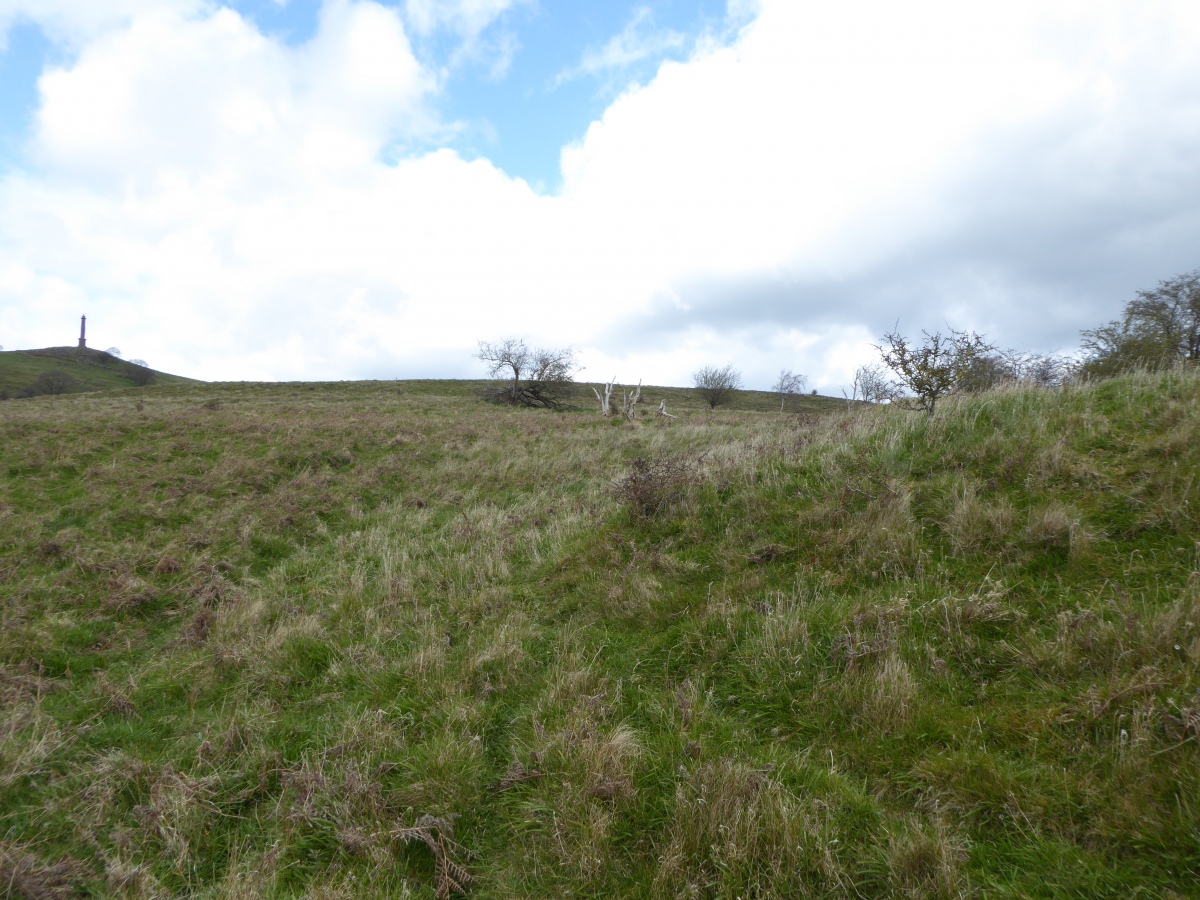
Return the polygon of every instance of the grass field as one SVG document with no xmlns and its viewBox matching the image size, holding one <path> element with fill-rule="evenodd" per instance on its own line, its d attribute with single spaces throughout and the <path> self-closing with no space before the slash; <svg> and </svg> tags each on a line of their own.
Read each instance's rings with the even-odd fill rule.
<svg viewBox="0 0 1200 900">
<path fill-rule="evenodd" d="M 72 379 L 71 392 L 99 391 L 133 387 L 137 384 L 136 377 L 145 373 L 143 368 L 104 352 L 89 348 L 58 347 L 36 350 L 0 351 L 0 394 L 6 397 L 16 396 L 35 382 L 38 376 L 51 372 L 63 372 Z M 193 379 L 154 371 L 154 384 L 194 383 Z"/>
<path fill-rule="evenodd" d="M 1190 897 L 1200 892 L 1200 372 L 1137 375 L 1054 391 L 1013 388 L 945 404 L 935 417 L 806 397 L 798 410 L 705 409 L 685 394 L 662 394 L 677 420 L 654 419 L 655 390 L 637 423 L 603 419 L 589 406 L 558 413 L 486 405 L 468 382 L 157 386 L 126 392 L 9 401 L 0 409 L 0 881 L 17 897 L 432 897 L 466 890 L 471 897 Z"/>
</svg>

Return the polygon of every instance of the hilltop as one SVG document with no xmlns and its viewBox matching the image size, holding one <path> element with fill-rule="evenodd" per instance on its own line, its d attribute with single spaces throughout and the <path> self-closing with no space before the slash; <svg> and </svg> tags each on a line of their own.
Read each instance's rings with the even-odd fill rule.
<svg viewBox="0 0 1200 900">
<path fill-rule="evenodd" d="M 63 383 L 62 393 L 84 392 L 133 387 L 145 384 L 149 372 L 152 382 L 158 384 L 173 384 L 196 383 L 196 380 L 150 369 L 123 360 L 106 352 L 89 348 L 65 347 L 55 347 L 34 350 L 0 351 L 0 391 L 9 397 L 17 396 L 36 382 L 40 376 L 58 372 L 65 374 L 69 380 Z"/>
<path fill-rule="evenodd" d="M 824 413 L 704 409 L 677 396 L 678 419 L 603 420 L 590 405 L 560 413 L 483 404 L 467 382 L 154 386 L 127 393 L 39 398 L 0 407 L 0 878 L 35 897 L 70 888 L 126 897 L 435 897 L 465 888 L 471 897 L 1195 897 L 1200 871 L 1200 371 L 1139 374 L 1053 390 L 1017 387 L 945 402 L 934 417 L 822 399 Z"/>
</svg>

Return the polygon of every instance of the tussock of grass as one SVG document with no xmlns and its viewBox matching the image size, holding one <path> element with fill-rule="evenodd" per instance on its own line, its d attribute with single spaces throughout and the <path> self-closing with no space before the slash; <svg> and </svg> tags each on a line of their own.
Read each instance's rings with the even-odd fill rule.
<svg viewBox="0 0 1200 900">
<path fill-rule="evenodd" d="M 20 401 L 0 408 L 0 867 L 29 896 L 359 897 L 508 896 L 772 897 L 1189 896 L 1200 874 L 1200 390 L 1200 373 L 1160 371 L 1049 392 L 1016 387 L 942 405 L 934 418 L 839 404 L 823 417 L 693 409 L 669 399 L 680 419 L 611 423 L 584 409 L 559 414 L 482 405 L 462 384 L 219 385 L 147 387 L 136 404 L 119 394 Z"/>
</svg>

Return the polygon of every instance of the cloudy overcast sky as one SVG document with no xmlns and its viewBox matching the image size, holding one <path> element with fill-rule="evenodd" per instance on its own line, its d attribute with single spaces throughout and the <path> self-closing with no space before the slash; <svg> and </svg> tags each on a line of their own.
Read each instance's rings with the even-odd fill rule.
<svg viewBox="0 0 1200 900">
<path fill-rule="evenodd" d="M 11 350 L 73 343 L 79 315 L 88 314 L 91 346 L 116 346 L 162 370 L 213 380 L 479 377 L 475 341 L 511 336 L 578 348 L 589 378 L 683 384 L 700 364 L 734 362 L 753 387 L 767 387 L 781 366 L 808 373 L 811 386 L 835 394 L 885 330 L 972 328 L 1015 350 L 1072 351 L 1080 330 L 1114 316 L 1135 290 L 1200 265 L 1200 2 L 1102 0 L 641 0 L 0 0 L 0 344 Z"/>
</svg>

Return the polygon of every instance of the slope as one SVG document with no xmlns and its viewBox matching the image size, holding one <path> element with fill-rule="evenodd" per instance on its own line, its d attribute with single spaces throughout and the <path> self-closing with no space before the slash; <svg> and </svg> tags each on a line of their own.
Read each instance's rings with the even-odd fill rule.
<svg viewBox="0 0 1200 900">
<path fill-rule="evenodd" d="M 153 382 L 160 384 L 192 383 L 196 380 L 152 370 L 122 360 L 105 352 L 89 348 L 58 347 L 35 350 L 0 351 L 0 392 L 13 398 L 34 384 L 40 376 L 53 372 L 60 372 L 68 376 L 64 392 L 92 391 L 132 387 L 144 382 L 147 372 L 153 374 Z"/>
<path fill-rule="evenodd" d="M 37 399 L 0 409 L 0 701 L 0 875 L 127 896 L 446 896 L 461 886 L 477 897 L 1193 896 L 1200 872 L 1200 547 L 1200 373 L 1143 374 L 1050 392 L 1014 388 L 948 404 L 932 419 L 896 410 L 842 407 L 824 417 L 684 409 L 679 420 L 606 421 L 594 413 L 509 410 L 415 384 L 165 386 L 140 391 L 141 410 L 121 395 Z"/>
</svg>

